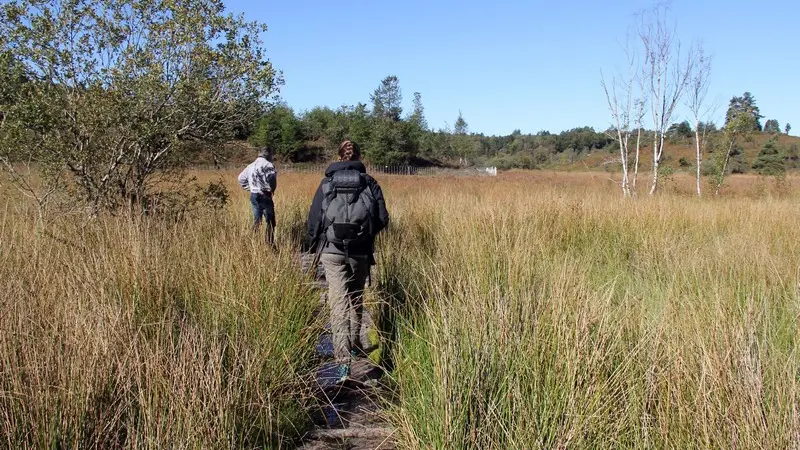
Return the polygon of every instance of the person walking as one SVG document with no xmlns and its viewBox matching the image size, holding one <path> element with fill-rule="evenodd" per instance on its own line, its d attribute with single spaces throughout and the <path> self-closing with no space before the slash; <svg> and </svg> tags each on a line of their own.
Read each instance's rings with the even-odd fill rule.
<svg viewBox="0 0 800 450">
<path fill-rule="evenodd" d="M 267 147 L 262 147 L 259 152 L 258 157 L 241 172 L 238 177 L 238 183 L 245 190 L 250 191 L 250 200 L 254 217 L 252 232 L 257 233 L 263 219 L 266 223 L 265 241 L 274 247 L 274 231 L 276 224 L 273 196 L 277 187 L 277 172 L 273 163 L 273 151 Z"/>
<path fill-rule="evenodd" d="M 328 297 L 334 354 L 340 382 L 346 381 L 350 373 L 350 365 L 355 357 L 362 356 L 371 351 L 369 342 L 363 342 L 362 337 L 366 336 L 363 317 L 364 312 L 363 297 L 364 287 L 374 260 L 374 244 L 376 235 L 388 226 L 389 216 L 382 191 L 376 180 L 366 173 L 359 146 L 354 142 L 345 139 L 338 148 L 339 161 L 330 165 L 314 196 L 307 220 L 307 249 L 316 251 L 323 266 L 328 284 Z"/>
</svg>

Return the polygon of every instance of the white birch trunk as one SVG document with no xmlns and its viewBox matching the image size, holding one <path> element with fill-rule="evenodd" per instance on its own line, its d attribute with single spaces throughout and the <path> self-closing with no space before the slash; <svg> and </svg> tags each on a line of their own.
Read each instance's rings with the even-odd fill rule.
<svg viewBox="0 0 800 450">
<path fill-rule="evenodd" d="M 638 129 L 637 134 L 636 151 L 635 155 L 634 170 L 632 184 L 632 190 L 635 195 L 636 193 L 636 186 L 637 182 L 639 165 L 640 153 L 641 131 L 641 125 Z"/>
<path fill-rule="evenodd" d="M 701 148 L 699 126 L 700 128 L 700 123 L 698 119 L 696 119 L 695 128 L 696 150 L 696 190 L 698 197 L 702 197 L 701 190 L 701 169 L 702 155 Z"/>
<path fill-rule="evenodd" d="M 649 193 L 649 195 L 653 195 L 657 191 L 658 178 L 659 172 L 658 172 L 660 160 L 660 152 L 659 145 L 658 132 L 654 133 L 653 154 L 653 174 L 651 186 Z"/>
<path fill-rule="evenodd" d="M 628 197 L 630 194 L 628 180 L 627 151 L 627 135 L 624 139 L 621 132 L 618 128 L 618 140 L 620 144 L 620 154 L 622 169 L 622 180 L 621 185 L 623 196 Z"/>
</svg>

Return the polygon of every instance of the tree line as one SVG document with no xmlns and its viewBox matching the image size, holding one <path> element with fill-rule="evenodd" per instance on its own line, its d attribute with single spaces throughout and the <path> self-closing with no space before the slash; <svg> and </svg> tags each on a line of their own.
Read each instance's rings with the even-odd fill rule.
<svg viewBox="0 0 800 450">
<path fill-rule="evenodd" d="M 529 134 L 516 130 L 506 136 L 488 136 L 478 133 L 470 133 L 467 121 L 459 111 L 452 129 L 433 130 L 428 126 L 421 94 L 414 91 L 411 111 L 404 114 L 401 104 L 403 99 L 398 77 L 391 75 L 383 79 L 370 97 L 371 105 L 361 103 L 333 108 L 321 106 L 299 113 L 282 101 L 268 109 L 241 138 L 249 140 L 253 145 L 272 147 L 280 160 L 293 163 L 325 161 L 334 155 L 339 142 L 350 138 L 361 144 L 369 161 L 379 165 L 449 166 L 489 165 L 504 169 L 533 169 L 575 161 L 598 149 L 613 155 L 620 147 L 613 127 L 597 132 L 591 127 L 578 127 L 555 134 L 545 131 Z M 724 125 L 720 128 L 711 120 L 697 122 L 697 131 L 707 142 L 703 143 L 705 153 L 711 155 L 719 148 L 724 153 L 725 132 L 740 113 L 750 117 L 741 133 L 749 134 L 763 132 L 771 135 L 781 133 L 777 119 L 767 120 L 762 128 L 760 111 L 755 98 L 749 91 L 741 96 L 734 96 L 730 101 Z M 695 139 L 695 127 L 687 120 L 670 124 L 664 134 L 670 144 L 687 144 Z M 761 170 L 758 161 L 749 166 L 741 157 L 743 153 L 741 142 L 734 145 L 726 172 L 741 173 L 751 170 Z M 709 157 L 701 165 L 701 175 L 709 176 L 721 170 L 719 158 Z M 784 149 L 775 141 L 771 143 L 785 159 L 785 168 L 793 167 L 793 147 Z M 641 128 L 641 147 L 651 147 L 653 130 Z M 684 159 L 679 166 L 686 167 L 693 165 Z M 785 133 L 790 131 L 792 125 L 786 124 Z"/>
<path fill-rule="evenodd" d="M 344 105 L 335 109 L 322 106 L 298 113 L 286 104 L 278 103 L 256 121 L 247 139 L 256 146 L 272 146 L 279 158 L 293 162 L 322 161 L 334 154 L 337 144 L 346 138 L 360 143 L 367 159 L 374 164 L 385 165 L 403 164 L 452 166 L 457 165 L 491 165 L 503 168 L 533 168 L 563 157 L 571 159 L 588 152 L 605 148 L 614 141 L 605 133 L 596 131 L 591 127 L 581 127 L 554 134 L 544 131 L 533 134 L 522 134 L 518 129 L 506 136 L 487 136 L 481 133 L 470 133 L 468 124 L 460 111 L 451 129 L 433 130 L 428 126 L 421 94 L 414 91 L 412 110 L 404 114 L 401 104 L 403 98 L 398 77 L 391 74 L 382 80 L 370 96 L 371 104 Z"/>
<path fill-rule="evenodd" d="M 717 174 L 717 191 L 726 173 L 739 169 L 738 153 L 750 134 L 760 132 L 776 134 L 782 129 L 776 119 L 763 119 L 751 93 L 731 99 L 723 128 L 716 130 L 705 105 L 710 61 L 697 46 L 684 56 L 660 12 L 640 22 L 637 29 L 640 50 L 627 52 L 630 74 L 603 81 L 614 125 L 605 131 L 583 126 L 555 134 L 545 131 L 524 135 L 519 129 L 506 136 L 488 136 L 470 131 L 467 119 L 459 112 L 451 128 L 433 130 L 427 122 L 421 93 L 414 92 L 411 111 L 404 111 L 399 79 L 391 74 L 380 81 L 366 102 L 337 108 L 319 107 L 299 113 L 275 99 L 284 79 L 269 61 L 259 36 L 267 27 L 226 12 L 219 0 L 174 0 L 166 3 L 141 0 L 20 0 L 0 4 L 0 166 L 12 183 L 44 210 L 54 199 L 67 206 L 83 205 L 91 214 L 127 207 L 150 211 L 155 203 L 190 204 L 185 195 L 198 192 L 197 198 L 226 196 L 221 185 L 198 186 L 182 171 L 203 154 L 224 155 L 225 144 L 238 139 L 273 147 L 280 159 L 296 162 L 330 159 L 338 143 L 347 137 L 360 143 L 369 162 L 382 165 L 452 166 L 491 165 L 500 168 L 534 168 L 572 162 L 598 150 L 616 156 L 623 173 L 622 187 L 627 196 L 635 192 L 642 148 L 652 148 L 650 192 L 655 192 L 666 139 L 694 134 L 698 183 L 703 172 Z M 752 166 L 754 170 L 778 170 L 794 159 L 792 148 L 784 150 L 775 139 Z M 691 109 L 694 123 L 673 120 L 675 106 L 683 101 Z M 706 162 L 702 156 L 719 147 Z"/>
</svg>

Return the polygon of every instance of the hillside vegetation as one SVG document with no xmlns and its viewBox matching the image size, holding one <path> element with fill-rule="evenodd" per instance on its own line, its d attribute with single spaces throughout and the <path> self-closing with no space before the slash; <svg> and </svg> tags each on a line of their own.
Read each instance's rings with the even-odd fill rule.
<svg viewBox="0 0 800 450">
<path fill-rule="evenodd" d="M 618 171 L 620 166 L 618 149 L 612 141 L 601 148 L 584 148 L 578 152 L 570 149 L 560 152 L 543 147 L 537 147 L 542 156 L 536 157 L 537 149 L 523 154 L 504 153 L 494 158 L 479 158 L 472 160 L 452 160 L 448 162 L 434 158 L 430 159 L 420 158 L 409 161 L 411 165 L 438 165 L 444 167 L 457 167 L 467 163 L 481 166 L 495 165 L 504 170 L 513 169 L 532 169 L 578 171 L 600 171 L 613 172 Z M 800 168 L 800 138 L 795 136 L 759 133 L 752 135 L 740 144 L 740 150 L 734 156 L 734 163 L 731 169 L 731 173 L 758 173 L 752 167 L 765 143 L 772 139 L 776 142 L 787 170 L 794 170 Z M 665 145 L 665 153 L 663 165 L 673 171 L 690 173 L 694 171 L 695 148 L 693 139 L 689 138 L 668 139 Z M 246 141 L 235 141 L 228 144 L 223 152 L 224 160 L 218 160 L 219 166 L 248 164 L 253 157 L 255 143 Z M 652 149 L 649 142 L 643 142 L 641 150 L 640 173 L 648 173 L 652 168 Z M 209 167 L 214 165 L 214 158 L 211 152 L 206 151 L 197 153 L 192 165 Z M 720 151 L 718 141 L 722 139 L 721 135 L 709 136 L 709 143 L 704 152 L 705 158 L 711 158 L 715 151 Z M 311 145 L 320 146 L 319 157 L 305 162 L 324 162 L 333 157 L 333 150 L 322 150 L 326 144 L 322 141 Z M 290 157 L 279 158 L 279 164 L 296 165 L 304 161 L 293 161 Z M 527 139 L 536 140 L 535 136 L 520 137 L 520 141 Z M 491 138 L 477 136 L 472 139 L 479 141 Z M 710 145 L 716 140 L 717 146 Z M 528 144 L 518 144 L 523 148 Z"/>
</svg>

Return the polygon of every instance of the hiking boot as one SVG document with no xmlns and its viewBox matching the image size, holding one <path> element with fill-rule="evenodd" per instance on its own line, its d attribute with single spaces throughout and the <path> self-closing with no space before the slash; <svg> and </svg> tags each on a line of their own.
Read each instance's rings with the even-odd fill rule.
<svg viewBox="0 0 800 450">
<path fill-rule="evenodd" d="M 369 378 L 365 380 L 362 383 L 365 387 L 376 388 L 379 386 L 379 380 L 375 378 Z"/>
<path fill-rule="evenodd" d="M 337 369 L 337 379 L 336 383 L 339 384 L 343 383 L 348 380 L 350 372 L 350 368 L 349 364 L 340 364 Z"/>
</svg>

